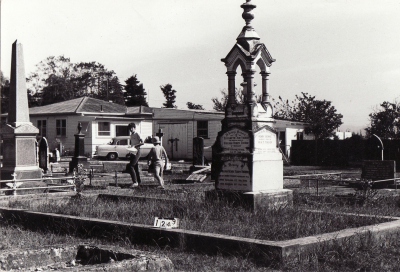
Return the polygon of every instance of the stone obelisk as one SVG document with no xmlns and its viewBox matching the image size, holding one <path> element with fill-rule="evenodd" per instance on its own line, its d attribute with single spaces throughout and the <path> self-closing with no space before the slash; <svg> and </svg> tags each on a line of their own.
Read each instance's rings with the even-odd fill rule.
<svg viewBox="0 0 400 272">
<path fill-rule="evenodd" d="M 12 46 L 12 54 L 10 82 L 10 100 L 7 124 L 2 127 L 1 135 L 3 140 L 3 167 L 1 170 L 1 180 L 8 180 L 13 179 L 13 174 L 16 173 L 16 179 L 29 179 L 42 177 L 42 172 L 38 165 L 36 143 L 36 136 L 39 132 L 38 128 L 34 127 L 30 121 L 29 115 L 28 100 L 24 64 L 22 44 L 15 41 Z"/>
</svg>

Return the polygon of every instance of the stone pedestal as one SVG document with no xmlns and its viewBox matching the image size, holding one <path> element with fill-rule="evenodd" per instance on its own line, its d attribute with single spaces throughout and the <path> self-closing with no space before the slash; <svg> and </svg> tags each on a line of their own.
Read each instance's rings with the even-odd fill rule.
<svg viewBox="0 0 400 272">
<path fill-rule="evenodd" d="M 27 124 L 16 127 L 9 125 L 2 126 L 3 148 L 4 153 L 3 156 L 3 167 L 1 170 L 1 180 L 9 180 L 13 179 L 13 174 L 16 173 L 16 179 L 33 179 L 42 177 L 42 170 L 39 168 L 37 158 L 36 137 L 36 133 L 38 133 L 38 129 L 31 125 Z"/>
<path fill-rule="evenodd" d="M 264 209 L 273 209 L 285 207 L 291 207 L 293 204 L 293 194 L 292 190 L 286 189 L 278 189 L 276 190 L 268 190 L 256 192 L 243 192 L 224 190 L 214 190 L 205 192 L 206 201 L 213 201 L 220 200 L 227 201 L 234 204 L 236 206 L 244 207 L 249 209 L 252 211 L 258 211 Z"/>
<path fill-rule="evenodd" d="M 74 156 L 69 164 L 69 172 L 72 173 L 75 168 L 77 168 L 78 164 L 82 164 L 84 168 L 90 168 L 90 162 L 89 164 L 88 159 L 84 154 L 85 151 L 84 146 L 84 142 L 85 134 L 81 133 L 82 126 L 80 122 L 78 125 L 78 133 L 74 134 L 75 138 L 75 147 Z"/>
<path fill-rule="evenodd" d="M 223 130 L 219 134 L 216 142 L 213 147 L 213 168 L 216 184 L 216 196 L 220 199 L 232 200 L 254 209 L 265 207 L 269 208 L 292 205 L 292 191 L 283 189 L 283 165 L 282 156 L 278 148 L 277 134 L 274 129 L 264 123 L 254 123 L 252 121 L 243 123 L 254 124 L 255 129 L 246 129 L 246 125 L 242 127 L 232 126 L 223 126 Z M 226 123 L 229 124 L 236 123 L 231 119 L 227 118 Z"/>
</svg>

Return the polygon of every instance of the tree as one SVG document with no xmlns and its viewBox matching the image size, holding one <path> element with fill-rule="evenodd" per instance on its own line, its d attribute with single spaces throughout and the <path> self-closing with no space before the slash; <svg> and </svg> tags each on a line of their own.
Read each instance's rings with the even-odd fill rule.
<svg viewBox="0 0 400 272">
<path fill-rule="evenodd" d="M 140 83 L 137 79 L 137 75 L 135 74 L 127 79 L 125 82 L 126 83 L 124 97 L 126 106 L 147 106 L 148 108 L 148 102 L 147 104 L 146 97 L 147 93 L 146 93 L 142 83 Z"/>
<path fill-rule="evenodd" d="M 374 133 L 378 136 L 383 139 L 396 139 L 400 138 L 400 103 L 396 101 L 392 103 L 385 101 L 379 106 L 381 107 L 376 109 L 373 113 L 369 114 L 370 123 L 369 127 L 365 129 L 367 133 L 367 137 L 371 137 Z"/>
<path fill-rule="evenodd" d="M 9 99 L 10 95 L 10 83 L 9 79 L 5 77 L 2 71 L 0 71 L 0 81 L 1 79 L 0 85 L 1 91 L 0 95 L 1 105 L 1 113 L 5 113 L 8 112 Z"/>
<path fill-rule="evenodd" d="M 176 107 L 178 106 L 174 105 L 176 97 L 175 93 L 177 91 L 172 89 L 172 85 L 168 83 L 168 84 L 161 86 L 160 85 L 161 90 L 163 93 L 166 100 L 166 102 L 162 105 L 166 108 L 178 108 Z"/>
<path fill-rule="evenodd" d="M 67 100 L 78 97 L 88 96 L 117 103 L 123 104 L 123 92 L 118 80 L 115 75 L 116 72 L 107 70 L 102 64 L 95 62 L 82 62 L 75 64 L 70 62 L 70 59 L 63 56 L 56 57 L 50 56 L 36 65 L 36 71 L 30 74 L 27 80 L 29 106 L 35 106 L 44 105 Z M 113 83 L 118 82 L 118 84 Z"/>
<path fill-rule="evenodd" d="M 226 89 L 225 89 L 220 90 L 220 91 L 222 95 L 222 98 L 213 97 L 212 99 L 211 99 L 214 105 L 213 104 L 213 109 L 217 111 L 225 111 L 225 109 L 228 99 L 228 93 Z M 245 101 L 245 97 L 243 94 L 243 89 L 241 88 L 236 88 L 235 91 L 235 99 L 236 103 L 244 103 Z"/>
<path fill-rule="evenodd" d="M 102 85 L 107 86 L 106 88 L 108 88 L 108 92 L 102 92 L 102 97 L 98 98 L 106 101 L 110 101 L 121 105 L 125 105 L 124 95 L 123 90 L 123 88 L 119 81 L 119 78 L 116 76 L 114 76 L 105 84 Z"/>
<path fill-rule="evenodd" d="M 326 139 L 334 135 L 334 131 L 342 124 L 343 115 L 336 113 L 337 111 L 334 106 L 331 105 L 331 101 L 321 100 L 316 100 L 315 97 L 302 92 L 300 96 L 296 95 L 295 100 L 290 102 L 288 100 L 284 101 L 280 96 L 279 101 L 275 103 L 275 109 L 274 118 L 279 119 L 295 120 L 305 122 L 309 124 L 309 125 L 305 130 L 306 134 L 313 133 L 316 139 Z"/>
<path fill-rule="evenodd" d="M 204 110 L 203 106 L 198 104 L 195 104 L 191 102 L 187 102 L 187 105 L 188 109 L 191 109 Z"/>
</svg>

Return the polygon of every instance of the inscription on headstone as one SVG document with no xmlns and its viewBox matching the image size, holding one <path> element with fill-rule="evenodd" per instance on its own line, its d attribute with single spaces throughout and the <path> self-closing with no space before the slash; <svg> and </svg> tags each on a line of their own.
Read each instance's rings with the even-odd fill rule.
<svg viewBox="0 0 400 272">
<path fill-rule="evenodd" d="M 259 154 L 263 154 L 268 153 L 277 152 L 276 141 L 276 134 L 265 129 L 263 129 L 255 133 L 255 144 L 254 142 L 255 149 L 254 153 Z"/>
<path fill-rule="evenodd" d="M 16 161 L 19 166 L 34 166 L 36 165 L 35 140 L 34 138 L 19 138 L 21 139 L 16 139 L 16 157 L 17 155 Z"/>
<path fill-rule="evenodd" d="M 225 161 L 222 166 L 218 179 L 218 188 L 221 189 L 237 190 L 244 191 L 251 189 L 251 179 L 249 171 L 248 163 L 246 161 L 242 161 L 236 160 L 238 161 Z"/>
<path fill-rule="evenodd" d="M 248 153 L 249 151 L 250 143 L 250 139 L 249 134 L 245 132 L 235 128 L 222 135 L 221 138 L 221 145 L 223 149 L 223 153 Z"/>
<path fill-rule="evenodd" d="M 374 161 L 370 160 L 372 161 L 365 161 L 363 162 L 362 173 L 361 177 L 364 179 L 369 179 L 374 181 L 378 180 L 382 180 L 395 178 L 395 161 L 386 160 L 384 161 Z"/>
</svg>

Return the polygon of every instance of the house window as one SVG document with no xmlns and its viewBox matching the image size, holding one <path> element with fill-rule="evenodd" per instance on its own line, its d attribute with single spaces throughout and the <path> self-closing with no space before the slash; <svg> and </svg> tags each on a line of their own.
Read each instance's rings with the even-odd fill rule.
<svg viewBox="0 0 400 272">
<path fill-rule="evenodd" d="M 39 130 L 39 136 L 43 137 L 47 137 L 47 120 L 37 120 L 37 127 Z"/>
<path fill-rule="evenodd" d="M 110 122 L 99 122 L 98 125 L 98 136 L 110 136 Z"/>
<path fill-rule="evenodd" d="M 56 119 L 56 136 L 62 136 L 60 137 L 66 136 L 66 119 Z"/>
<path fill-rule="evenodd" d="M 197 121 L 197 137 L 208 138 L 208 121 Z"/>
</svg>

